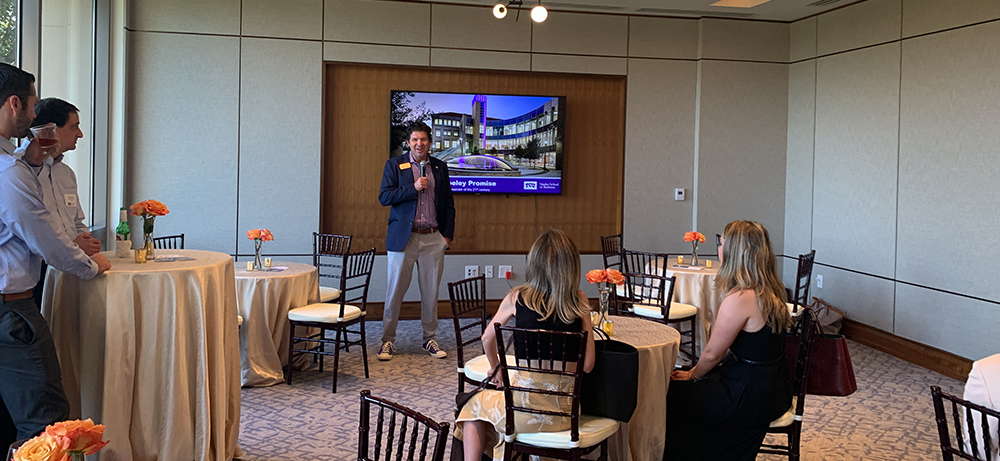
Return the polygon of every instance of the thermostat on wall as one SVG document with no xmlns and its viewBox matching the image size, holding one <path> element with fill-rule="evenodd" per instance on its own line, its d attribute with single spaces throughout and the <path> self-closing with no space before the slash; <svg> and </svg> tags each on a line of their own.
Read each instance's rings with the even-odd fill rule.
<svg viewBox="0 0 1000 461">
<path fill-rule="evenodd" d="M 678 201 L 683 201 L 685 200 L 686 190 L 683 188 L 675 188 L 675 200 Z"/>
</svg>

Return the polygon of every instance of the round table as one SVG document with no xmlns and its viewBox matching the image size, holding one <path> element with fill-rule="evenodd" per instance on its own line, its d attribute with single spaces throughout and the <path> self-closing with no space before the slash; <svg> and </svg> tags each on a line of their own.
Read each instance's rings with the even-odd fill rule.
<svg viewBox="0 0 1000 461">
<path fill-rule="evenodd" d="M 289 341 L 289 322 L 287 316 L 289 310 L 319 301 L 318 271 L 316 267 L 307 264 L 287 262 L 274 262 L 272 269 L 285 268 L 280 271 L 251 271 L 239 270 L 235 271 L 238 310 L 245 320 L 240 333 L 240 349 L 243 386 L 268 386 L 283 382 L 283 367 L 287 365 Z"/>
<path fill-rule="evenodd" d="M 666 396 L 670 381 L 670 374 L 674 369 L 680 345 L 680 334 L 673 328 L 661 323 L 634 317 L 611 316 L 614 326 L 612 339 L 627 343 L 637 348 L 639 356 L 637 407 L 629 423 L 622 423 L 618 432 L 609 438 L 609 454 L 611 460 L 660 461 L 664 452 L 666 428 Z"/>
<path fill-rule="evenodd" d="M 179 255 L 193 260 L 136 264 L 134 260 L 113 258 L 114 252 L 105 252 L 112 265 L 111 271 L 87 281 L 50 267 L 46 275 L 42 311 L 51 328 L 62 371 L 63 384 L 71 407 L 71 418 L 92 418 L 106 426 L 105 438 L 110 441 L 101 456 L 119 460 L 146 459 L 227 459 L 242 455 L 237 445 L 240 414 L 239 350 L 233 258 L 223 253 L 191 250 L 160 250 L 160 256 Z"/>
<path fill-rule="evenodd" d="M 665 261 L 661 259 L 656 260 L 657 274 L 662 274 L 667 277 L 676 276 L 673 302 L 678 302 L 695 306 L 699 309 L 696 320 L 698 331 L 697 353 L 703 350 L 708 341 L 711 328 L 722 300 L 721 293 L 715 286 L 715 279 L 719 269 L 718 261 L 713 261 L 713 268 L 704 267 L 704 260 L 702 260 L 699 269 L 680 267 L 687 264 L 678 264 L 676 257 L 671 257 Z M 685 262 L 689 261 L 687 256 Z"/>
</svg>

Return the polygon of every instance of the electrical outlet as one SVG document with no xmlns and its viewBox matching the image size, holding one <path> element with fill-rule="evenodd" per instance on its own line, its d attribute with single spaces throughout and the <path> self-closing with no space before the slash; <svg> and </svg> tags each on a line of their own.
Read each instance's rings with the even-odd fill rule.
<svg viewBox="0 0 1000 461">
<path fill-rule="evenodd" d="M 492 265 L 488 265 L 484 267 L 485 271 L 484 272 L 486 278 L 493 278 L 493 267 Z"/>
<path fill-rule="evenodd" d="M 498 278 L 504 278 L 508 279 L 512 278 L 512 273 L 511 266 L 507 265 L 498 265 Z"/>
<path fill-rule="evenodd" d="M 479 274 L 479 270 L 478 266 L 465 266 L 465 276 L 466 278 L 477 277 Z"/>
<path fill-rule="evenodd" d="M 816 287 L 821 289 L 822 287 L 823 289 L 823 275 L 816 275 Z"/>
</svg>

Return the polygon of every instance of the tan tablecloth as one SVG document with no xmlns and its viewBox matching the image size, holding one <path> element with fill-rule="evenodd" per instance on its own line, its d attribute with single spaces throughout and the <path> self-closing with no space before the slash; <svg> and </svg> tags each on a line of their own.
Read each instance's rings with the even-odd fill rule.
<svg viewBox="0 0 1000 461">
<path fill-rule="evenodd" d="M 658 272 L 668 277 L 672 276 L 676 277 L 673 302 L 677 302 L 692 305 L 698 308 L 698 313 L 696 321 L 698 330 L 698 354 L 703 350 L 708 341 L 711 328 L 722 300 L 720 292 L 715 288 L 715 278 L 718 273 L 719 267 L 718 261 L 713 261 L 713 268 L 704 267 L 704 261 L 701 262 L 700 270 L 672 267 L 678 264 L 675 257 L 671 257 L 665 263 L 661 258 L 656 261 Z M 684 258 L 687 264 L 689 258 Z M 665 264 L 666 268 L 665 274 L 663 270 Z"/>
<path fill-rule="evenodd" d="M 283 382 L 283 367 L 287 365 L 289 333 L 289 322 L 287 316 L 289 310 L 319 301 L 318 270 L 312 265 L 287 262 L 274 262 L 274 267 L 286 267 L 285 271 L 277 272 L 237 270 L 235 274 L 238 306 L 240 314 L 245 319 L 240 334 L 240 345 L 242 380 L 243 386 L 268 386 Z"/>
<path fill-rule="evenodd" d="M 674 369 L 679 349 L 680 335 L 674 328 L 649 320 L 631 317 L 610 316 L 615 325 L 613 339 L 627 343 L 637 348 L 639 355 L 639 387 L 636 411 L 628 424 L 623 423 L 618 432 L 609 439 L 610 460 L 661 461 L 664 450 L 666 427 L 666 396 L 670 381 L 670 374 Z"/>
<path fill-rule="evenodd" d="M 112 270 L 87 282 L 52 268 L 47 272 L 42 311 L 52 330 L 73 418 L 91 418 L 106 426 L 105 438 L 111 441 L 99 456 L 107 460 L 223 460 L 242 455 L 237 445 L 240 411 L 237 314 L 233 260 L 228 254 L 191 250 L 161 250 L 159 255 L 178 254 L 196 258 L 192 261 L 135 263 L 131 260 L 110 258 Z"/>
</svg>

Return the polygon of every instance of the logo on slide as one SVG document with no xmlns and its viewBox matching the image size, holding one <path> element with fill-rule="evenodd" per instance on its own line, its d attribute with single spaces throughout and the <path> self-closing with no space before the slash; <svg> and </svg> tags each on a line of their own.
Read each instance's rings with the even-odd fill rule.
<svg viewBox="0 0 1000 461">
<path fill-rule="evenodd" d="M 522 184 L 524 185 L 524 190 L 537 190 L 537 182 L 535 181 L 526 181 Z"/>
</svg>

